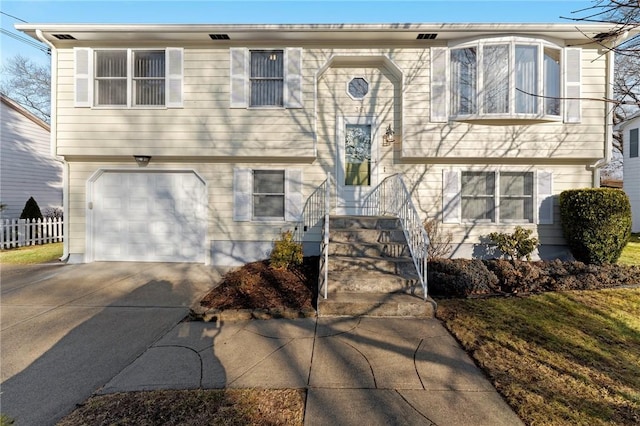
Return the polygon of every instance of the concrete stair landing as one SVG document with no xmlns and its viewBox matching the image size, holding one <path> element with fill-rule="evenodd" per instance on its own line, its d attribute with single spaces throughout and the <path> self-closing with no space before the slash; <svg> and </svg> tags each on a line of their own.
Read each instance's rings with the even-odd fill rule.
<svg viewBox="0 0 640 426">
<path fill-rule="evenodd" d="M 367 316 L 390 317 L 433 317 L 435 303 L 430 299 L 424 301 L 422 288 L 419 283 L 399 219 L 394 217 L 360 216 L 331 216 L 330 221 L 330 236 L 328 270 L 328 298 L 324 300 L 323 293 L 318 296 L 318 316 Z"/>
</svg>

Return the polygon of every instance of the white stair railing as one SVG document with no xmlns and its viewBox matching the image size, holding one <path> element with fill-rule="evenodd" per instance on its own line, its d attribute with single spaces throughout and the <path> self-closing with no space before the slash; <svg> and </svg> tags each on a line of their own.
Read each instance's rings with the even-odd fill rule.
<svg viewBox="0 0 640 426">
<path fill-rule="evenodd" d="M 390 215 L 398 217 L 401 222 L 403 230 L 418 277 L 423 290 L 425 301 L 427 297 L 427 263 L 429 238 L 424 228 L 422 221 L 412 200 L 411 195 L 406 186 L 401 174 L 394 174 L 386 178 L 368 194 L 364 201 L 362 211 L 367 215 Z"/>
<path fill-rule="evenodd" d="M 302 245 L 304 234 L 320 224 L 322 225 L 321 231 L 320 262 L 320 268 L 318 290 L 326 300 L 328 292 L 328 277 L 329 215 L 336 204 L 335 199 L 332 195 L 335 191 L 335 180 L 331 174 L 327 172 L 327 179 L 313 191 L 306 201 L 302 211 L 301 218 L 295 230 L 295 240 Z"/>
</svg>

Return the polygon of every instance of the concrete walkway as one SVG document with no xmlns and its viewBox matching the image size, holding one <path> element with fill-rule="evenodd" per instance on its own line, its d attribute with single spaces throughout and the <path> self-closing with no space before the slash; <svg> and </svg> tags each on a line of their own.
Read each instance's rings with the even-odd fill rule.
<svg viewBox="0 0 640 426">
<path fill-rule="evenodd" d="M 140 390 L 196 388 L 308 388 L 304 425 L 387 425 L 391 424 L 482 425 L 518 425 L 522 423 L 457 343 L 436 319 L 400 319 L 363 317 L 252 321 L 220 323 L 187 322 L 178 324 L 139 358 L 99 390 L 100 394 Z"/>
<path fill-rule="evenodd" d="M 218 282 L 221 273 L 203 265 L 181 264 L 96 263 L 81 265 L 50 265 L 1 269 L 1 382 L 0 411 L 16 420 L 16 425 L 51 425 L 93 394 L 154 389 L 212 388 L 307 388 L 305 425 L 416 424 L 459 425 L 517 425 L 522 423 L 446 330 L 434 319 L 348 318 L 311 318 L 292 320 L 258 320 L 222 323 L 180 322 L 209 289 Z"/>
</svg>

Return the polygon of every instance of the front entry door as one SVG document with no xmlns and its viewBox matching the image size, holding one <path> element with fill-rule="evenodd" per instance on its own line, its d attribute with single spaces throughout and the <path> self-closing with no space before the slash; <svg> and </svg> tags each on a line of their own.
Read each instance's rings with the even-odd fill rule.
<svg viewBox="0 0 640 426">
<path fill-rule="evenodd" d="M 378 148 L 377 144 L 375 120 L 373 117 L 339 117 L 338 122 L 337 141 L 338 163 L 337 177 L 338 197 L 338 214 L 363 214 L 363 201 L 366 196 L 377 184 Z"/>
</svg>

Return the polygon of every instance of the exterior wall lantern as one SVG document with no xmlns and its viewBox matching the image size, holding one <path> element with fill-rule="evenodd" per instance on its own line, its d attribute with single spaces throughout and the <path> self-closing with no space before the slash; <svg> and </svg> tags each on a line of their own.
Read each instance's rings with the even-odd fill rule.
<svg viewBox="0 0 640 426">
<path fill-rule="evenodd" d="M 149 163 L 152 157 L 151 156 L 141 155 L 134 155 L 134 158 L 139 167 L 146 167 Z"/>
<path fill-rule="evenodd" d="M 388 146 L 390 144 L 395 142 L 395 133 L 390 124 L 387 127 L 385 134 L 383 136 L 383 144 L 384 146 Z"/>
</svg>

